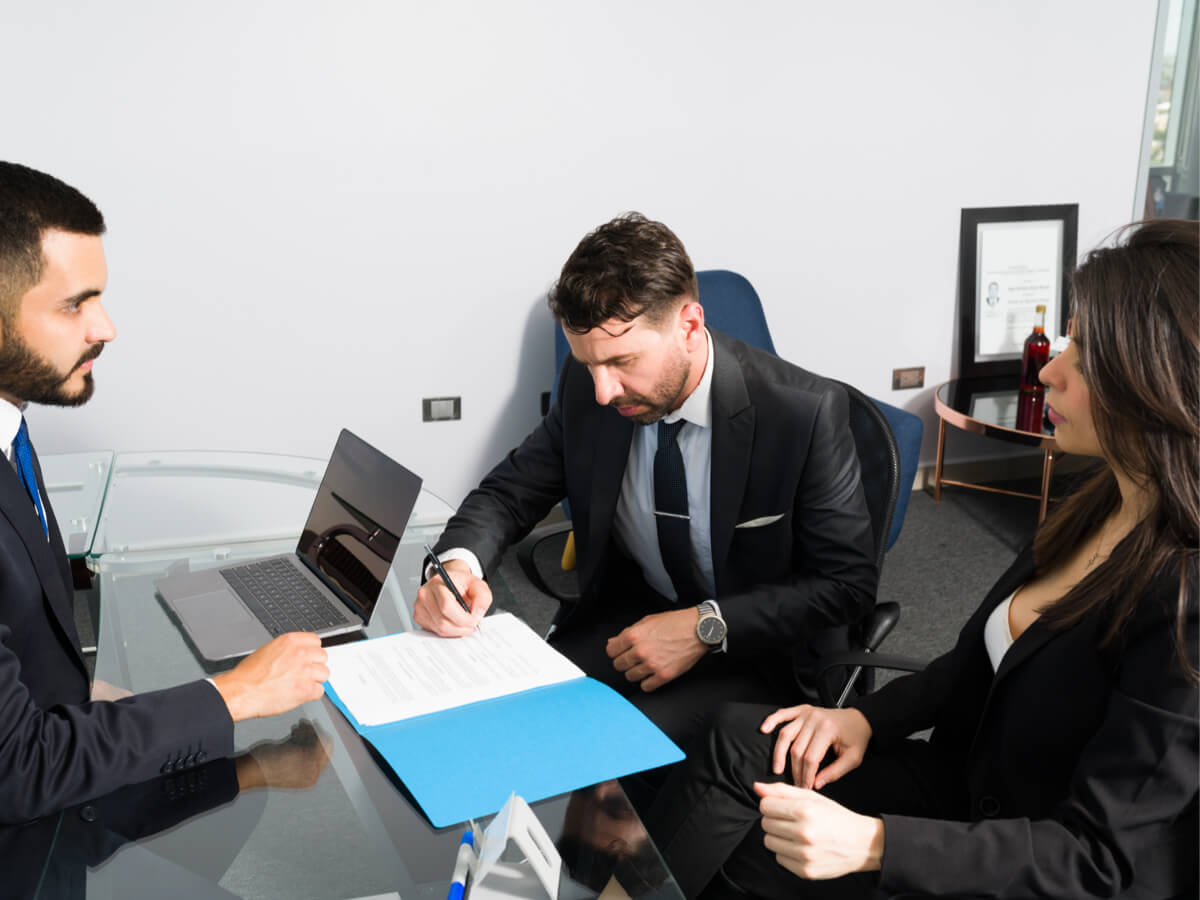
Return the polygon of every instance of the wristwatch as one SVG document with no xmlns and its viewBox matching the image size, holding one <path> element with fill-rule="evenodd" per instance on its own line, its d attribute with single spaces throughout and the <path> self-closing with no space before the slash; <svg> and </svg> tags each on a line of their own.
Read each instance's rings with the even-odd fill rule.
<svg viewBox="0 0 1200 900">
<path fill-rule="evenodd" d="M 718 649 L 726 638 L 727 632 L 727 627 L 716 606 L 710 599 L 700 603 L 697 607 L 700 617 L 696 626 L 696 632 L 698 639 L 712 650 Z"/>
</svg>

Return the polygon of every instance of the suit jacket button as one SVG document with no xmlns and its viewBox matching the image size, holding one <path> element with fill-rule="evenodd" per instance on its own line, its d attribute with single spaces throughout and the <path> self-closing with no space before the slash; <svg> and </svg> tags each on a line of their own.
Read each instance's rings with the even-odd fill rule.
<svg viewBox="0 0 1200 900">
<path fill-rule="evenodd" d="M 986 795 L 980 798 L 978 806 L 983 816 L 988 817 L 994 817 L 1000 810 L 1000 803 L 996 798 L 990 795 Z"/>
<path fill-rule="evenodd" d="M 97 817 L 97 813 L 95 807 L 90 805 L 86 805 L 81 808 L 79 814 L 82 821 L 87 822 L 94 822 Z"/>
</svg>

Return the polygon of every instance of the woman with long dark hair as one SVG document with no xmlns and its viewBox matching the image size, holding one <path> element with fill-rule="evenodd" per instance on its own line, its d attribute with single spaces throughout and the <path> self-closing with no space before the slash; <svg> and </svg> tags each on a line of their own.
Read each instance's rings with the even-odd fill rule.
<svg viewBox="0 0 1200 900">
<path fill-rule="evenodd" d="M 1073 275 L 1071 344 L 1041 372 L 1059 447 L 1100 460 L 1098 472 L 1055 510 L 961 631 L 955 647 L 919 673 L 901 677 L 845 709 L 724 707 L 704 752 L 691 758 L 681 780 L 668 784 L 649 824 L 668 864 L 688 896 L 865 897 L 920 894 L 1001 898 L 1197 897 L 1198 692 L 1197 659 L 1200 522 L 1200 235 L 1196 221 L 1156 220 L 1126 228 L 1117 244 L 1092 251 Z M 907 736 L 932 727 L 928 742 Z"/>
</svg>

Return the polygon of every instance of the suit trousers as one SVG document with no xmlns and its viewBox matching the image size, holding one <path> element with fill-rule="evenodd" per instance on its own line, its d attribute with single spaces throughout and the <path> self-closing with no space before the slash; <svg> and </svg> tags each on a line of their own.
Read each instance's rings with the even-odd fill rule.
<svg viewBox="0 0 1200 900">
<path fill-rule="evenodd" d="M 750 896 L 794 900 L 806 898 L 850 898 L 870 900 L 885 896 L 877 891 L 877 873 L 862 873 L 824 881 L 806 881 L 783 867 L 765 846 L 754 782 L 791 782 L 790 774 L 773 775 L 770 766 L 775 734 L 762 735 L 758 726 L 777 707 L 758 704 L 727 704 L 714 715 L 714 725 L 703 746 L 673 773 L 645 818 L 648 829 L 686 897 L 725 898 Z M 944 818 L 953 794 L 953 767 L 943 764 L 925 741 L 905 740 L 869 749 L 861 766 L 825 787 L 821 793 L 857 812 L 870 816 L 885 813 Z"/>
<path fill-rule="evenodd" d="M 772 686 L 750 662 L 710 652 L 685 674 L 654 691 L 646 692 L 615 669 L 606 649 L 608 640 L 647 615 L 679 608 L 673 603 L 645 586 L 635 593 L 623 592 L 614 597 L 634 598 L 606 603 L 601 608 L 581 609 L 571 616 L 565 626 L 550 637 L 551 644 L 590 676 L 624 695 L 688 755 L 701 743 L 711 728 L 714 712 L 725 702 L 782 702 L 781 692 Z M 621 779 L 635 809 L 643 815 L 674 765 Z"/>
</svg>

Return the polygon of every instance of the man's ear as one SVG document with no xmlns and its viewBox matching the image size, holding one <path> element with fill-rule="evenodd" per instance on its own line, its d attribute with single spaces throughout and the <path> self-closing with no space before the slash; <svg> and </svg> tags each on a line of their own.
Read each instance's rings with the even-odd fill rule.
<svg viewBox="0 0 1200 900">
<path fill-rule="evenodd" d="M 684 302 L 679 311 L 679 325 L 683 332 L 689 350 L 694 350 L 698 341 L 704 340 L 704 331 L 705 325 L 703 308 L 695 299 L 689 296 L 685 296 Z"/>
</svg>

